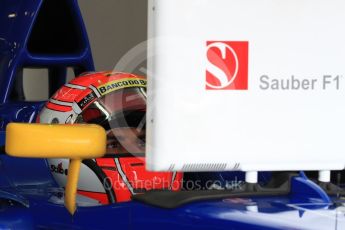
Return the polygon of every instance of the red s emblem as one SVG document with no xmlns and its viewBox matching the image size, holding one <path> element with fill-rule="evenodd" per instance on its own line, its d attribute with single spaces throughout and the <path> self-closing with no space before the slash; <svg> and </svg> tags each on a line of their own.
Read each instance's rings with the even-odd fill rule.
<svg viewBox="0 0 345 230">
<path fill-rule="evenodd" d="M 206 90 L 248 90 L 248 41 L 207 41 L 207 55 L 206 78 Z"/>
</svg>

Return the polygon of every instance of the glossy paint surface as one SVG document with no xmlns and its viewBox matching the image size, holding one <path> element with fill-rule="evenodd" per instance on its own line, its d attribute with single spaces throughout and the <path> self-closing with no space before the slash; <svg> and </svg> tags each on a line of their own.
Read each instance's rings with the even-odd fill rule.
<svg viewBox="0 0 345 230">
<path fill-rule="evenodd" d="M 155 227 L 171 229 L 244 229 L 341 229 L 345 226 L 344 205 L 343 201 L 331 202 L 326 202 L 319 197 L 308 196 L 308 194 L 294 194 L 282 197 L 240 198 L 225 199 L 191 203 L 175 209 L 163 209 L 154 207 L 136 202 L 128 202 L 104 206 L 86 207 L 79 207 L 73 218 L 63 206 L 63 196 L 61 190 L 52 187 L 43 189 L 22 187 L 18 192 L 30 200 L 29 208 L 17 205 L 5 206 L 1 212 L 5 215 L 9 215 L 16 212 L 23 213 L 23 221 L 34 225 L 54 229 L 62 228 L 67 229 L 107 229 L 111 226 L 122 228 L 138 229 Z M 298 177 L 293 180 L 305 180 L 303 177 Z"/>
<path fill-rule="evenodd" d="M 68 1 L 64 1 L 73 12 L 74 18 L 70 23 L 74 23 L 75 27 L 79 29 L 81 34 L 80 39 L 81 48 L 77 52 L 73 51 L 60 54 L 45 52 L 47 53 L 37 53 L 33 52 L 28 49 L 28 43 L 36 22 L 40 9 L 44 2 L 43 0 L 18 0 L 14 1 L 10 0 L 1 0 L 0 15 L 0 91 L 0 102 L 7 102 L 13 86 L 15 77 L 19 70 L 25 67 L 44 67 L 55 68 L 56 72 L 61 73 L 65 75 L 65 68 L 70 66 L 75 67 L 76 76 L 85 71 L 95 70 L 92 59 L 91 50 L 85 28 L 78 5 L 76 0 Z M 65 76 L 61 76 L 55 81 L 59 86 L 65 82 Z M 59 17 L 64 18 L 63 11 Z M 51 44 L 52 47 L 57 44 Z M 68 34 L 63 36 L 69 36 Z"/>
</svg>

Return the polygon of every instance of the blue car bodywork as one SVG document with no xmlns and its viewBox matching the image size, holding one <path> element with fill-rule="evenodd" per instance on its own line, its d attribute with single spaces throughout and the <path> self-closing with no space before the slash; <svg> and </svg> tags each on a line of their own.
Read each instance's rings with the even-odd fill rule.
<svg viewBox="0 0 345 230">
<path fill-rule="evenodd" d="M 9 229 L 108 229 L 114 227 L 128 229 L 156 228 L 175 229 L 343 229 L 345 225 L 345 201 L 335 197 L 329 197 L 320 186 L 309 180 L 301 173 L 291 178 L 291 187 L 289 195 L 256 196 L 232 198 L 208 199 L 187 203 L 175 208 L 164 208 L 138 201 L 134 201 L 122 203 L 116 203 L 104 206 L 88 206 L 87 202 L 80 205 L 74 216 L 70 215 L 63 205 L 63 189 L 58 187 L 50 173 L 46 160 L 42 159 L 16 159 L 1 153 L 0 160 L 0 195 L 1 201 L 0 228 Z M 8 114 L 9 121 L 18 121 L 25 122 L 24 118 L 29 119 L 35 116 L 43 104 L 39 103 L 32 103 L 31 108 L 27 103 L 23 103 L 21 108 L 16 106 L 2 105 L 0 110 L 1 114 Z M 203 178 L 221 181 L 243 180 L 244 173 L 235 172 L 231 173 L 202 173 Z M 5 143 L 5 132 L 2 128 L 0 146 Z M 269 175 L 262 175 L 261 180 L 269 179 Z M 10 116 L 20 114 L 20 110 L 27 112 L 21 116 Z M 32 109 L 21 110 L 27 107 Z"/>
</svg>

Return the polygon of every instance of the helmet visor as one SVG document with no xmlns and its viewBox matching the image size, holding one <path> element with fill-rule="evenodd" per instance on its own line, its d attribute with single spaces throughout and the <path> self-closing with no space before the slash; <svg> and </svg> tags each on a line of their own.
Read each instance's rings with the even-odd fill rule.
<svg viewBox="0 0 345 230">
<path fill-rule="evenodd" d="M 89 106 L 82 112 L 77 121 L 79 123 L 88 123 L 97 124 L 103 126 L 107 132 L 107 153 L 130 153 L 132 154 L 145 152 L 146 105 L 146 93 L 145 88 L 136 87 L 134 88 L 126 88 L 108 94 L 98 99 Z"/>
</svg>

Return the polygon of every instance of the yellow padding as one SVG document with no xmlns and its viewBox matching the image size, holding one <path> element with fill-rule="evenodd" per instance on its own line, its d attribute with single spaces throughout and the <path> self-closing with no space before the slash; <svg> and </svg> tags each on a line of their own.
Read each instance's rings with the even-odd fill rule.
<svg viewBox="0 0 345 230">
<path fill-rule="evenodd" d="M 48 124 L 34 124 L 10 123 L 6 129 L 6 139 L 5 150 L 8 155 L 16 157 L 41 158 L 59 158 L 82 159 L 89 159 L 102 157 L 106 151 L 106 135 L 105 131 L 101 126 L 95 125 L 84 125 L 80 124 L 72 125 Z"/>
</svg>

